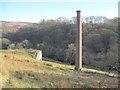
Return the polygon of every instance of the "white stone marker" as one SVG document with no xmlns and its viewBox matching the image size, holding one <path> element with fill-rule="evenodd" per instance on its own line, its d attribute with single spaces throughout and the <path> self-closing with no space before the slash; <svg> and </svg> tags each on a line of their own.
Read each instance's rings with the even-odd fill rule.
<svg viewBox="0 0 120 90">
<path fill-rule="evenodd" d="M 37 50 L 36 59 L 38 60 L 42 60 L 42 51 L 41 50 Z"/>
</svg>

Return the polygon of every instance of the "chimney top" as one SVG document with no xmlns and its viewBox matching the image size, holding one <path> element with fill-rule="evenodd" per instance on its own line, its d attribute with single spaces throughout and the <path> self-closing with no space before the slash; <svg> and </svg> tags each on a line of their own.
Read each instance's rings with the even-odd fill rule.
<svg viewBox="0 0 120 90">
<path fill-rule="evenodd" d="M 81 10 L 77 10 L 76 12 L 81 12 Z"/>
</svg>

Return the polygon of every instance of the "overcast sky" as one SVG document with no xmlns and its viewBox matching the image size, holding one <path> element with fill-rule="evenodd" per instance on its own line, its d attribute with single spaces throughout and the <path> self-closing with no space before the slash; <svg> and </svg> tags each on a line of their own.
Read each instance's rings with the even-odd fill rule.
<svg viewBox="0 0 120 90">
<path fill-rule="evenodd" d="M 113 18 L 118 16 L 118 1 L 120 0 L 99 0 L 101 1 L 93 0 L 86 0 L 82 1 L 78 0 L 62 0 L 58 1 L 52 0 L 19 0 L 2 0 L 0 3 L 1 8 L 0 13 L 0 20 L 11 21 L 16 21 L 33 22 L 38 22 L 42 19 L 57 19 L 59 17 L 65 17 L 69 19 L 74 16 L 76 16 L 76 10 L 82 10 L 82 15 L 86 17 L 89 16 L 105 16 L 109 18 Z"/>
</svg>

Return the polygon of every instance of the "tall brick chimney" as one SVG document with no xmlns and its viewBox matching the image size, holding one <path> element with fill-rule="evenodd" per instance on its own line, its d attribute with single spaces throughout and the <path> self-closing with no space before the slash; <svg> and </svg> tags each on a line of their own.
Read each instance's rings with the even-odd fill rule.
<svg viewBox="0 0 120 90">
<path fill-rule="evenodd" d="M 82 66 L 82 21 L 81 12 L 79 9 L 77 12 L 77 26 L 76 39 L 76 53 L 75 66 L 75 70 L 80 70 L 81 72 Z"/>
</svg>

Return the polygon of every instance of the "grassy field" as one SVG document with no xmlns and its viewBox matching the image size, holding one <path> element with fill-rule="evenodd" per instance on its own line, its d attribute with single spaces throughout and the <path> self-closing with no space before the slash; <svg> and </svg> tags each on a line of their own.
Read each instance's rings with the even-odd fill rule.
<svg viewBox="0 0 120 90">
<path fill-rule="evenodd" d="M 1 70 L 0 75 L 2 75 L 2 79 L 0 79 L 0 83 L 2 88 L 117 88 L 118 86 L 118 77 L 117 73 L 111 73 L 93 69 L 83 67 L 82 71 L 76 71 L 74 70 L 74 66 L 69 65 L 55 61 L 39 61 L 34 59 L 24 50 L 1 50 L 0 53 L 0 64 L 2 65 L 2 69 Z"/>
</svg>

